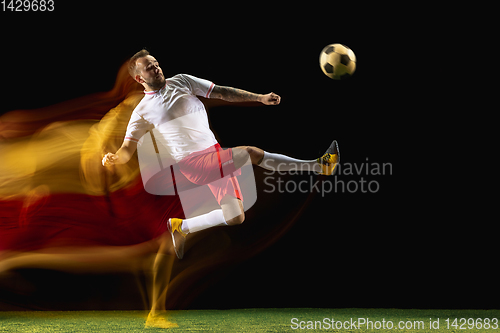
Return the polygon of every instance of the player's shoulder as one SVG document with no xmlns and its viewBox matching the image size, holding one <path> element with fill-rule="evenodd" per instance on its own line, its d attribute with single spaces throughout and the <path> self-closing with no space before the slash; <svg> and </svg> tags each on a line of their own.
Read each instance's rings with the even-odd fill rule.
<svg viewBox="0 0 500 333">
<path fill-rule="evenodd" d="M 189 79 L 193 78 L 193 76 L 188 74 L 180 73 L 182 74 L 177 74 L 167 79 L 167 81 L 169 84 L 174 83 L 184 83 L 188 82 Z"/>
<path fill-rule="evenodd" d="M 201 78 L 190 74 L 182 73 L 180 74 L 174 75 L 174 76 L 168 79 L 167 78 L 167 82 L 174 81 L 182 82 L 186 82 L 188 83 L 194 81 L 196 81 L 205 80 Z"/>
<path fill-rule="evenodd" d="M 181 89 L 188 89 L 191 93 L 203 96 L 206 94 L 206 90 L 202 93 L 196 89 L 200 87 L 210 86 L 211 82 L 194 76 L 189 74 L 178 74 L 166 80 L 168 85 L 172 87 L 177 87 Z"/>
<path fill-rule="evenodd" d="M 193 84 L 197 84 L 196 83 L 199 79 L 189 74 L 188 74 L 183 73 L 172 76 L 173 77 L 167 79 L 167 85 L 171 86 L 172 87 L 179 87 L 177 88 L 192 90 Z"/>
<path fill-rule="evenodd" d="M 152 100 L 151 96 L 145 95 L 141 100 L 135 107 L 133 111 L 133 113 L 137 114 L 138 116 L 142 117 L 144 112 L 148 107 L 148 105 L 151 101 Z"/>
</svg>

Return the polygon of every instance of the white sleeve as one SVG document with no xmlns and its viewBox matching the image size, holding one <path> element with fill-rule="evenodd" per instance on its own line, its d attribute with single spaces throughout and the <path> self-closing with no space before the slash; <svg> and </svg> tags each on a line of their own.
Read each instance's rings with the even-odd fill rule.
<svg viewBox="0 0 500 333">
<path fill-rule="evenodd" d="M 179 74 L 179 76 L 185 84 L 189 89 L 193 95 L 201 96 L 209 99 L 211 93 L 214 86 L 213 82 L 203 79 L 198 78 L 194 76 L 186 74 Z"/>
<path fill-rule="evenodd" d="M 147 121 L 134 111 L 131 116 L 130 120 L 128 124 L 126 134 L 124 140 L 134 141 L 138 143 L 141 138 L 146 132 L 154 127 L 152 124 Z"/>
</svg>

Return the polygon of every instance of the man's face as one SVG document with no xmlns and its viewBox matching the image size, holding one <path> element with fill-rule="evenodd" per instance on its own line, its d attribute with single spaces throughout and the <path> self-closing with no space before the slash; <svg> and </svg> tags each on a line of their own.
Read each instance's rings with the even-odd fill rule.
<svg viewBox="0 0 500 333">
<path fill-rule="evenodd" d="M 157 60 L 153 56 L 149 55 L 138 59 L 136 63 L 138 69 L 140 73 L 135 77 L 137 81 L 141 83 L 146 83 L 151 89 L 156 90 L 162 88 L 165 84 L 165 78 Z"/>
</svg>

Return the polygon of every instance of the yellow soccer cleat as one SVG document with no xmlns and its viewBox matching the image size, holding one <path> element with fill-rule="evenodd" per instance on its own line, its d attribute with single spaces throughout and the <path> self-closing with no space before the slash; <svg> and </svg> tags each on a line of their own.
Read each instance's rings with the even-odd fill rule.
<svg viewBox="0 0 500 333">
<path fill-rule="evenodd" d="M 337 171 L 340 160 L 340 155 L 338 145 L 335 139 L 323 156 L 317 159 L 317 161 L 320 165 L 322 170 L 319 174 L 333 176 Z"/>
<path fill-rule="evenodd" d="M 184 254 L 184 246 L 187 234 L 184 233 L 181 228 L 183 220 L 178 218 L 172 218 L 168 220 L 167 226 L 171 235 L 176 255 L 179 259 L 182 259 Z"/>
</svg>

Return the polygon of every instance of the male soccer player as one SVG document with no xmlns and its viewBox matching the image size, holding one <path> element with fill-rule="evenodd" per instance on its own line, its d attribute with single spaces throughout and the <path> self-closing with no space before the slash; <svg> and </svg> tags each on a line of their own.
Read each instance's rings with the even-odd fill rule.
<svg viewBox="0 0 500 333">
<path fill-rule="evenodd" d="M 183 258 L 185 237 L 190 233 L 221 225 L 236 225 L 244 222 L 244 212 L 241 191 L 237 180 L 234 176 L 222 178 L 225 175 L 230 175 L 240 168 L 250 159 L 251 163 L 272 171 L 311 171 L 325 175 L 333 175 L 336 171 L 339 160 L 339 153 L 336 141 L 332 143 L 325 154 L 316 160 L 299 160 L 284 155 L 266 152 L 259 148 L 250 146 L 243 146 L 222 150 L 209 126 L 206 108 L 196 96 L 219 99 L 232 102 L 242 102 L 257 101 L 267 105 L 279 105 L 281 98 L 273 92 L 263 95 L 234 88 L 216 85 L 212 82 L 181 73 L 166 80 L 158 61 L 146 50 L 141 50 L 129 60 L 129 74 L 145 88 L 144 97 L 134 110 L 128 125 L 124 141 L 120 149 L 115 153 L 106 153 L 102 162 L 104 166 L 127 163 L 137 148 L 139 140 L 146 132 L 154 128 L 163 136 L 162 140 L 177 163 L 183 175 L 195 184 L 208 186 L 217 200 L 221 208 L 202 215 L 186 219 L 171 218 L 168 222 L 168 228 L 171 234 L 176 255 Z"/>
</svg>

